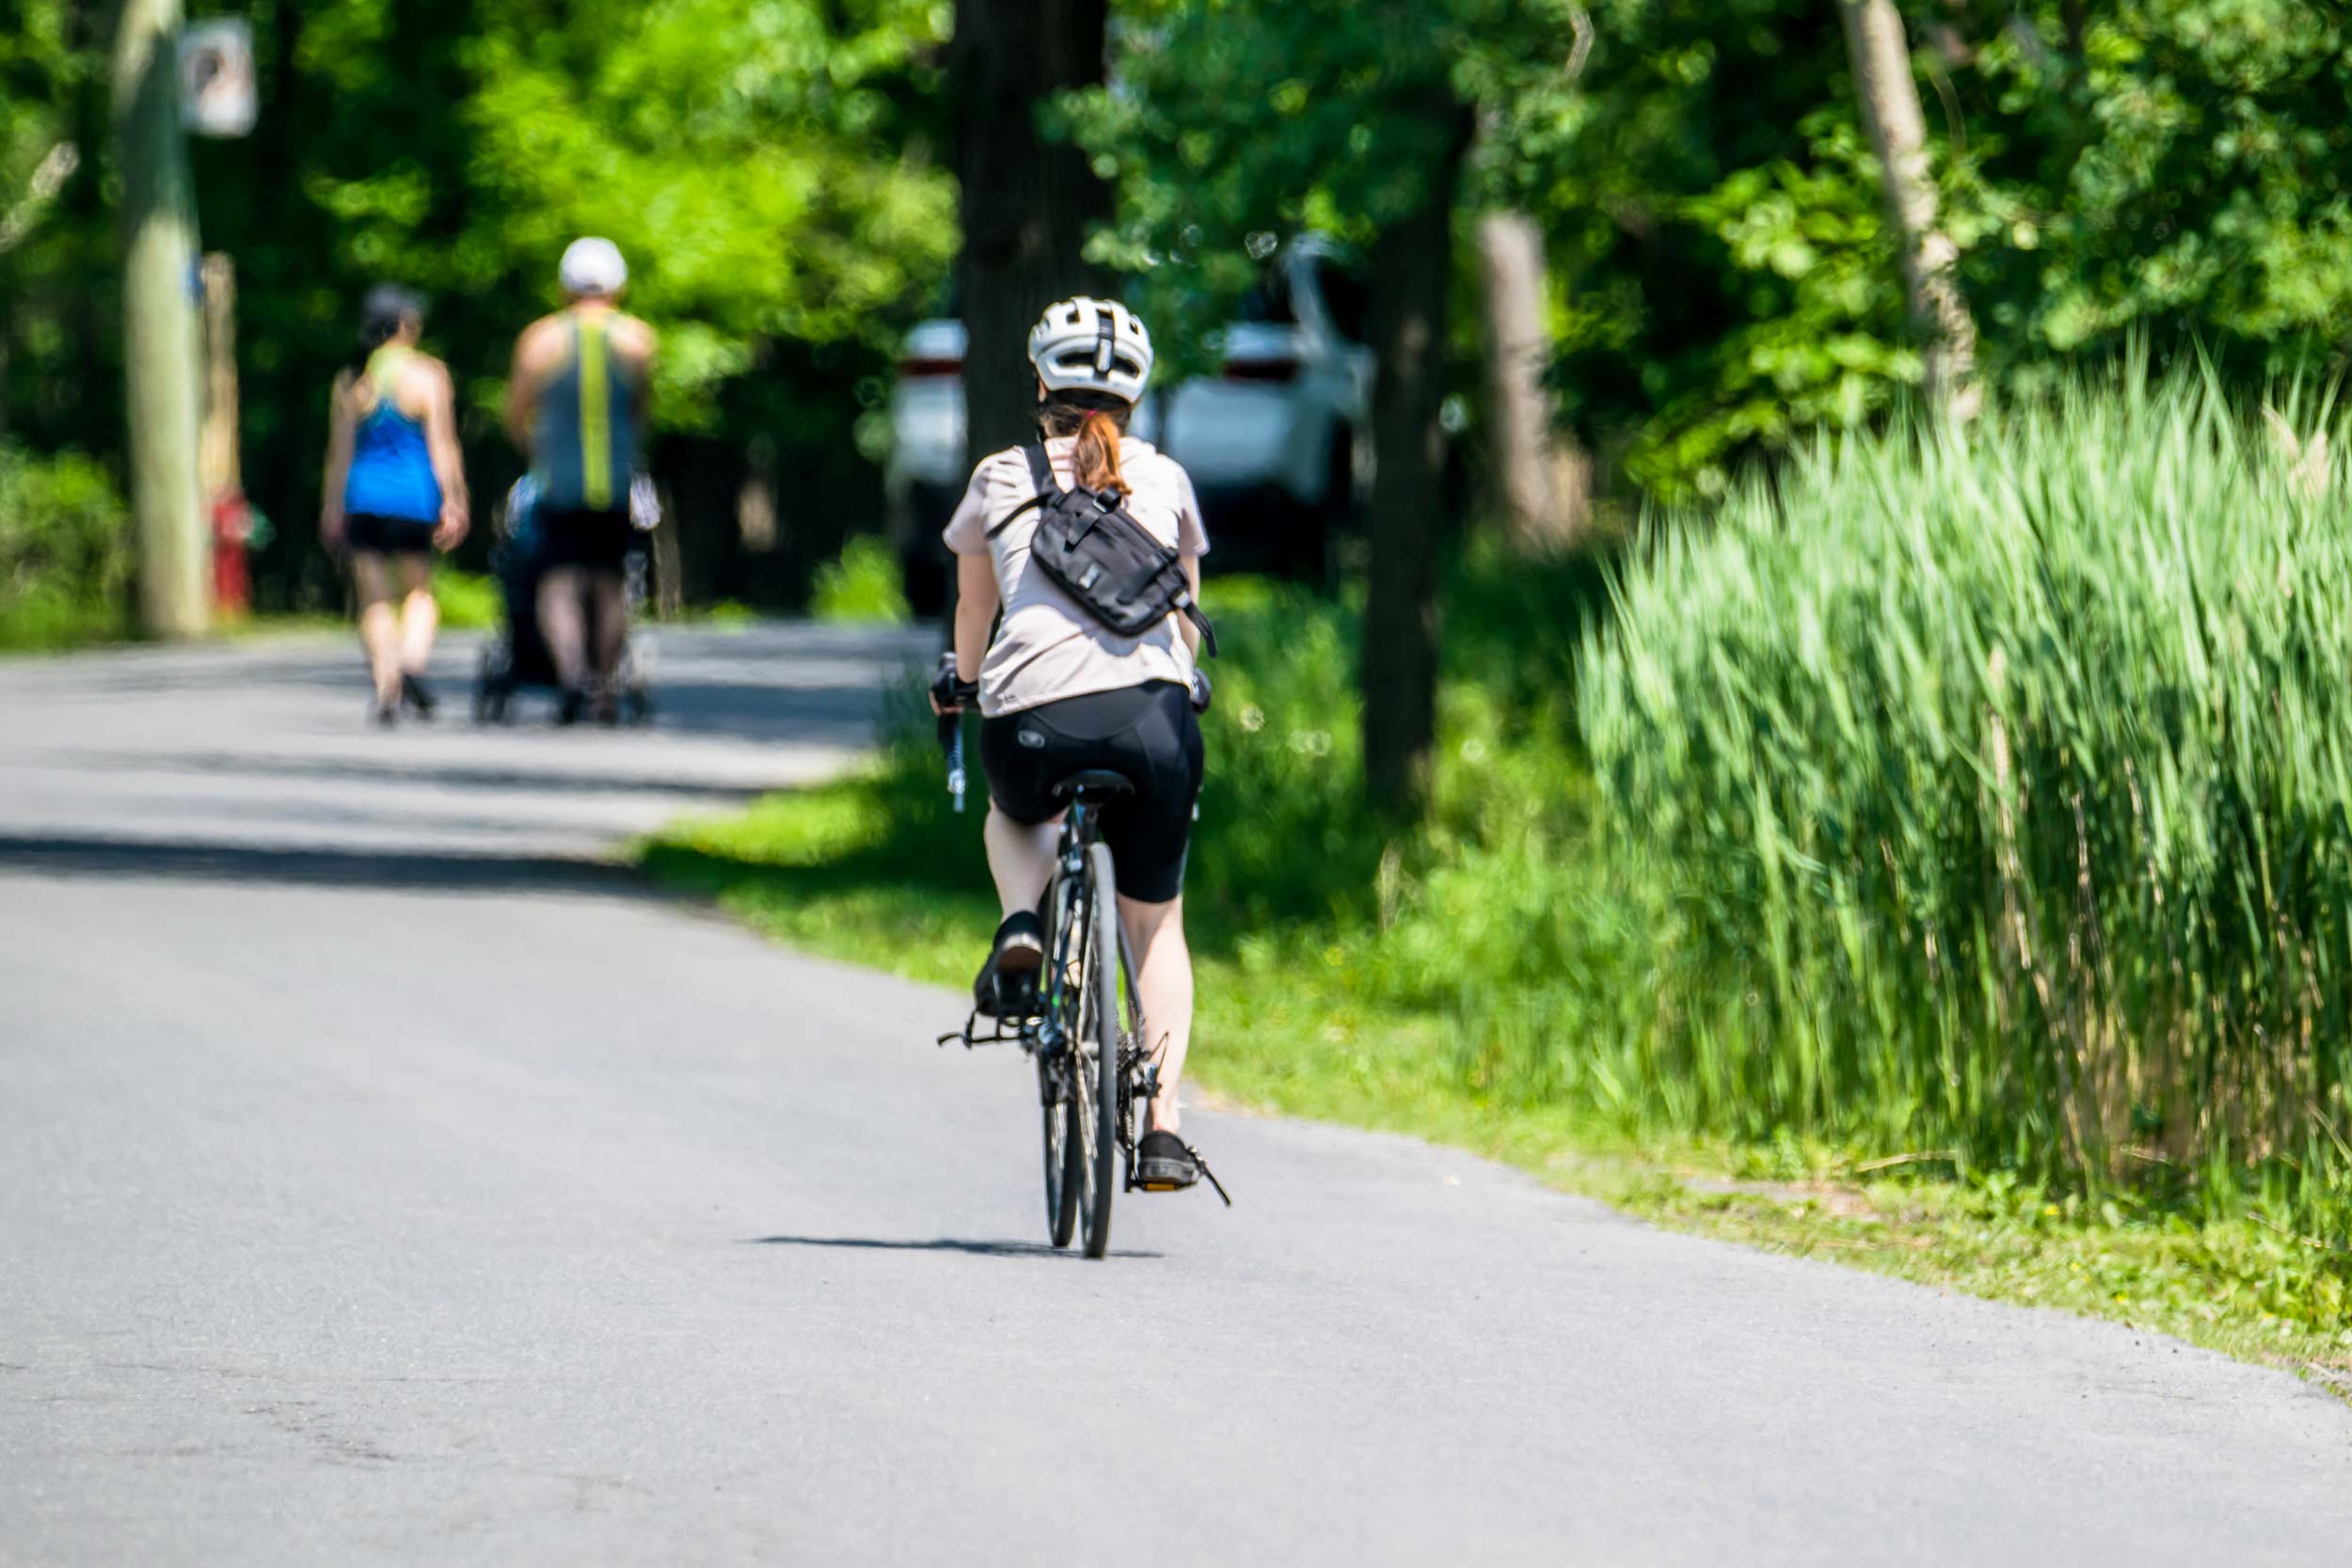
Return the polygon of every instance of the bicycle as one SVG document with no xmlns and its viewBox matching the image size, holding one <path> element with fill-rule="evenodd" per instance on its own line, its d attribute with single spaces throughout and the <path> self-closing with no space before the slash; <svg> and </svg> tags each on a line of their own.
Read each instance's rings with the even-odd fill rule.
<svg viewBox="0 0 2352 1568">
<path fill-rule="evenodd" d="M 1056 1248 L 1068 1247 L 1075 1234 L 1087 1257 L 1100 1259 L 1107 1251 L 1113 1197 L 1119 1190 L 1142 1190 L 1136 1178 L 1137 1116 L 1158 1094 L 1158 1069 L 1144 1047 L 1133 958 L 1117 913 L 1112 853 L 1100 838 L 1100 812 L 1135 786 L 1120 773 L 1091 769 L 1075 773 L 1054 787 L 1055 798 L 1068 803 L 1057 844 L 1056 870 L 1043 905 L 1049 946 L 1029 1016 L 1008 1020 L 1000 1008 L 989 1034 L 979 1034 L 977 1008 L 961 1030 L 939 1036 L 939 1045 L 1016 1043 L 1035 1059 L 1040 1084 L 1048 1237 Z M 961 811 L 963 777 L 961 718 L 944 715 L 940 723 L 952 792 Z M 1229 1209 L 1232 1200 L 1203 1162 L 1200 1171 Z"/>
</svg>

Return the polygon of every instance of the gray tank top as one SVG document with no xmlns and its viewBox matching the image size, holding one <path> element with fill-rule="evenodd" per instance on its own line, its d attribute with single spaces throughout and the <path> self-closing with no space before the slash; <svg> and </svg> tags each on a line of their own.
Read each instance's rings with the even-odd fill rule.
<svg viewBox="0 0 2352 1568">
<path fill-rule="evenodd" d="M 540 389 L 533 428 L 533 475 L 540 486 L 542 504 L 553 510 L 626 511 L 637 457 L 641 399 L 635 369 L 625 362 L 610 341 L 607 317 L 574 315 L 571 321 L 572 345 L 566 364 Z"/>
</svg>

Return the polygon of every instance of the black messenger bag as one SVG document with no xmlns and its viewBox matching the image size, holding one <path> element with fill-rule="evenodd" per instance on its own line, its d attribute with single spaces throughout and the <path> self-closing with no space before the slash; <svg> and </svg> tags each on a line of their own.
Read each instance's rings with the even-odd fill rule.
<svg viewBox="0 0 2352 1568">
<path fill-rule="evenodd" d="M 992 539 L 1034 507 L 1040 515 L 1031 547 L 1032 562 L 1095 620 L 1120 636 L 1137 636 L 1171 614 L 1184 613 L 1200 630 L 1203 652 L 1216 657 L 1215 630 L 1196 604 L 1178 552 L 1162 544 L 1126 511 L 1117 491 L 1063 490 L 1056 480 L 1044 447 L 1034 443 L 1023 449 L 1040 493 L 988 531 Z"/>
</svg>

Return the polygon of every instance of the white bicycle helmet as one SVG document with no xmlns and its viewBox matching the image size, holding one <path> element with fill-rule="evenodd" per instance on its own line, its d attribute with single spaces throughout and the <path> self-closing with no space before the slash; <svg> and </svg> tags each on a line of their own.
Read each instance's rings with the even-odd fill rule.
<svg viewBox="0 0 2352 1568">
<path fill-rule="evenodd" d="M 1149 333 L 1140 321 L 1120 303 L 1080 295 L 1050 306 L 1033 328 L 1027 342 L 1027 356 L 1048 391 L 1085 389 L 1107 393 L 1133 404 L 1141 397 L 1154 361 Z"/>
</svg>

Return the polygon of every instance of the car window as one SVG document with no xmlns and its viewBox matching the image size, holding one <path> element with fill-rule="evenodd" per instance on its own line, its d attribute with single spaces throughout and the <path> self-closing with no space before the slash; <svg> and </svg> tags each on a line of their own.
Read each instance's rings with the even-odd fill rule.
<svg viewBox="0 0 2352 1568">
<path fill-rule="evenodd" d="M 1317 259 L 1314 277 L 1334 328 L 1341 337 L 1352 342 L 1363 342 L 1367 340 L 1370 290 L 1363 279 L 1327 259 Z"/>
</svg>

